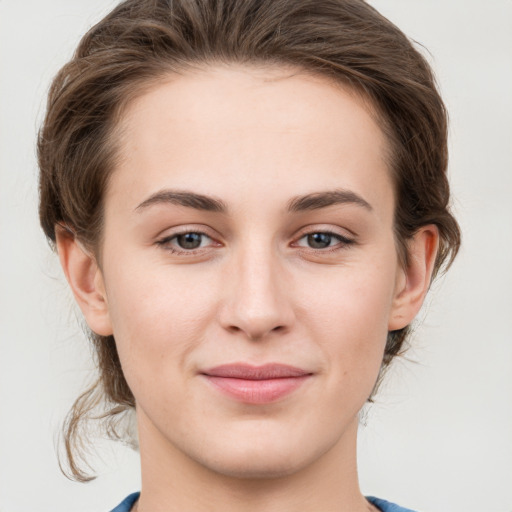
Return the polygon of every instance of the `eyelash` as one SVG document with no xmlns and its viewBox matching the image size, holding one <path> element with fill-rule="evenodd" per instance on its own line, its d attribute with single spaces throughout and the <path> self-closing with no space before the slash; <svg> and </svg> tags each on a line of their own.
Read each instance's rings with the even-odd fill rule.
<svg viewBox="0 0 512 512">
<path fill-rule="evenodd" d="M 325 230 L 315 230 L 303 233 L 292 245 L 292 247 L 298 247 L 306 251 L 318 253 L 330 253 L 343 250 L 357 242 L 354 239 L 348 238 L 333 231 Z M 214 242 L 213 238 L 207 234 L 199 230 L 186 230 L 157 240 L 156 244 L 166 250 L 174 254 L 190 256 L 197 255 L 209 247 L 200 247 L 196 249 L 178 249 L 172 246 L 171 242 L 184 235 L 198 235 L 209 239 Z M 339 241 L 335 245 L 324 248 L 319 248 L 307 247 L 298 245 L 298 242 L 310 236 L 319 234 L 331 237 Z M 216 242 L 218 247 L 222 244 Z"/>
</svg>

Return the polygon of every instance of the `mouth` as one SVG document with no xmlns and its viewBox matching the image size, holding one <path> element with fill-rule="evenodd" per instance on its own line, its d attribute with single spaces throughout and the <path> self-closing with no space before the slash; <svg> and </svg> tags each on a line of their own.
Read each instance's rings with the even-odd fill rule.
<svg viewBox="0 0 512 512">
<path fill-rule="evenodd" d="M 265 404 L 277 401 L 292 393 L 313 376 L 311 372 L 292 366 L 275 363 L 267 364 L 260 366 L 255 366 L 243 363 L 237 363 L 218 366 L 199 372 L 216 390 L 233 399 L 248 404 Z"/>
</svg>

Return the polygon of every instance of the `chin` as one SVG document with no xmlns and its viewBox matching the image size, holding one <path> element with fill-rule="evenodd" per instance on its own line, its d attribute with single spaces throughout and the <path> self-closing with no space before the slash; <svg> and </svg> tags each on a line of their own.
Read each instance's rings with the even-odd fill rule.
<svg viewBox="0 0 512 512">
<path fill-rule="evenodd" d="M 207 460 L 197 461 L 210 470 L 216 473 L 227 477 L 250 480 L 273 479 L 285 477 L 296 473 L 308 465 L 306 460 L 295 460 L 295 458 L 278 456 L 274 453 L 263 453 L 265 452 L 254 453 L 254 450 L 248 450 L 227 456 L 224 453 L 222 457 L 216 458 L 212 460 Z"/>
<path fill-rule="evenodd" d="M 206 468 L 218 474 L 233 478 L 246 479 L 274 479 L 288 476 L 300 471 L 320 457 L 325 450 L 319 450 L 317 445 L 309 446 L 305 439 L 295 436 L 288 431 L 286 436 L 273 435 L 264 431 L 244 436 L 237 436 L 233 435 L 209 446 L 207 442 L 203 444 L 201 453 L 196 453 L 196 461 Z"/>
</svg>

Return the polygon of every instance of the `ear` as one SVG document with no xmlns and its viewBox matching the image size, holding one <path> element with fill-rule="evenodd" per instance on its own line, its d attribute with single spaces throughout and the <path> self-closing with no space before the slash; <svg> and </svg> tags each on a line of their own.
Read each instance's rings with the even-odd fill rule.
<svg viewBox="0 0 512 512">
<path fill-rule="evenodd" d="M 103 276 L 94 256 L 84 248 L 71 231 L 61 226 L 56 226 L 56 243 L 60 262 L 69 285 L 90 329 L 99 335 L 107 336 L 112 334 L 112 329 L 104 283 Z"/>
<path fill-rule="evenodd" d="M 388 329 L 390 331 L 401 329 L 410 324 L 420 310 L 430 285 L 439 243 L 439 233 L 436 225 L 425 225 L 408 242 L 407 247 L 409 260 L 406 268 L 399 269 L 396 282 L 394 298 L 389 320 Z"/>
</svg>

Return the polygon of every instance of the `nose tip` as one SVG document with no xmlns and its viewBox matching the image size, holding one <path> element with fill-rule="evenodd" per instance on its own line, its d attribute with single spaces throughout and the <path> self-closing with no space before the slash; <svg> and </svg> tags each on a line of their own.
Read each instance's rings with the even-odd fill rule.
<svg viewBox="0 0 512 512">
<path fill-rule="evenodd" d="M 288 331 L 293 322 L 293 310 L 286 289 L 285 279 L 277 264 L 271 261 L 252 263 L 247 261 L 240 263 L 239 270 L 230 272 L 230 285 L 226 286 L 225 295 L 226 299 L 221 314 L 221 323 L 225 329 L 234 334 L 242 334 L 248 339 L 254 341 L 260 340 L 272 334 L 283 334 Z"/>
</svg>

